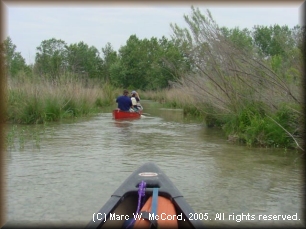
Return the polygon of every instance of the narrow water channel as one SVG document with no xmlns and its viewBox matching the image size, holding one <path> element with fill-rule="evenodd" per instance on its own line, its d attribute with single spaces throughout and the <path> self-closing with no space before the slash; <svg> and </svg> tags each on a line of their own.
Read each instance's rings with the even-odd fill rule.
<svg viewBox="0 0 306 229">
<path fill-rule="evenodd" d="M 196 213 L 208 213 L 212 219 L 224 212 L 224 220 L 203 221 L 206 226 L 278 225 L 297 226 L 304 225 L 304 185 L 302 177 L 303 169 L 303 160 L 298 152 L 281 149 L 260 149 L 234 145 L 228 142 L 220 130 L 207 128 L 202 123 L 184 119 L 182 110 L 163 109 L 153 102 L 144 101 L 145 113 L 141 119 L 130 121 L 114 121 L 109 111 L 90 118 L 68 123 L 59 123 L 36 126 L 14 126 L 14 131 L 10 135 L 10 145 L 7 150 L 6 164 L 7 190 L 7 221 L 12 222 L 29 222 L 70 223 L 84 226 L 92 219 L 92 214 L 100 209 L 114 191 L 134 170 L 147 161 L 155 162 L 169 177 L 182 193 Z M 259 220 L 259 215 L 284 215 L 297 216 L 297 220 Z M 243 215 L 254 215 L 254 220 Z M 229 221 L 229 215 L 233 216 Z"/>
</svg>

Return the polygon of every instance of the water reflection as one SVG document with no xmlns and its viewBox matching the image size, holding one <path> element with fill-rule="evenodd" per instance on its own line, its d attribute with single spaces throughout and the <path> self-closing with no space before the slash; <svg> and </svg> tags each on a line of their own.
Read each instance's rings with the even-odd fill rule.
<svg viewBox="0 0 306 229">
<path fill-rule="evenodd" d="M 126 128 L 131 126 L 132 124 L 131 122 L 134 120 L 115 120 L 114 123 L 116 127 L 122 128 Z"/>
</svg>

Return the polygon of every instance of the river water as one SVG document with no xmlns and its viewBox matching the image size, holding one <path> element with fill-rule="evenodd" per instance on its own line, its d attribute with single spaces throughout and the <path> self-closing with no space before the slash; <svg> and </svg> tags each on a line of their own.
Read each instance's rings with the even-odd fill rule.
<svg viewBox="0 0 306 229">
<path fill-rule="evenodd" d="M 8 135 L 9 142 L 6 156 L 7 219 L 9 223 L 37 223 L 85 225 L 92 219 L 92 214 L 100 209 L 114 191 L 134 170 L 147 161 L 155 162 L 168 176 L 178 188 L 198 215 L 207 213 L 212 220 L 202 220 L 206 226 L 251 226 L 266 225 L 299 226 L 304 225 L 304 181 L 302 177 L 304 166 L 300 152 L 281 149 L 261 149 L 235 145 L 228 142 L 220 130 L 207 128 L 201 123 L 185 119 L 181 109 L 161 109 L 158 104 L 150 101 L 143 101 L 144 113 L 141 119 L 130 121 L 114 121 L 109 110 L 94 117 L 71 122 L 31 126 L 11 126 Z M 269 220 L 262 215 L 290 215 L 293 220 L 283 220 L 281 216 L 276 216 L 277 220 Z M 218 220 L 214 218 L 225 215 Z"/>
</svg>

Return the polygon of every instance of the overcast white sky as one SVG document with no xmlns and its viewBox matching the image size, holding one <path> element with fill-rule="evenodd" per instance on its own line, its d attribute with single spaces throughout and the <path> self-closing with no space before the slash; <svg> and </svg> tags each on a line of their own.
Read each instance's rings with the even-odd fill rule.
<svg viewBox="0 0 306 229">
<path fill-rule="evenodd" d="M 170 23 L 175 23 L 182 27 L 187 27 L 182 15 L 191 13 L 191 4 L 184 3 L 162 4 L 162 2 L 138 5 L 134 4 L 125 5 L 119 4 L 111 4 L 69 5 L 57 4 L 47 5 L 40 5 L 32 3 L 29 5 L 13 3 L 6 2 L 6 34 L 10 36 L 17 49 L 26 60 L 28 64 L 34 62 L 36 50 L 43 40 L 54 38 L 64 40 L 68 45 L 83 41 L 90 46 L 95 46 L 101 53 L 101 48 L 105 46 L 107 42 L 110 42 L 116 51 L 125 44 L 129 37 L 134 34 L 140 39 L 156 37 L 160 39 L 163 35 L 170 38 L 171 32 Z M 210 3 L 192 4 L 200 9 L 203 14 L 208 8 L 218 25 L 233 28 L 235 27 L 252 29 L 256 25 L 264 25 L 268 26 L 276 24 L 281 25 L 288 25 L 290 29 L 296 25 L 301 24 L 301 7 L 302 1 L 284 4 L 283 3 L 264 5 L 243 5 L 238 3 L 225 5 L 223 4 L 213 5 Z"/>
</svg>

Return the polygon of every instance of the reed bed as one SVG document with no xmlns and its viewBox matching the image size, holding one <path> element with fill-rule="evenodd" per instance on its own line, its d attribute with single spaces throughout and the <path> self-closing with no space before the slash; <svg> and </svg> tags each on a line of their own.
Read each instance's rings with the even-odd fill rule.
<svg viewBox="0 0 306 229">
<path fill-rule="evenodd" d="M 114 102 L 117 91 L 107 84 L 103 84 L 90 80 L 81 80 L 72 75 L 68 75 L 60 78 L 56 81 L 50 81 L 47 77 L 31 78 L 20 77 L 16 79 L 9 79 L 7 89 L 7 117 L 9 122 L 27 124 L 42 123 L 52 121 L 57 121 L 66 118 L 87 116 L 99 112 L 100 108 L 113 104 Z"/>
<path fill-rule="evenodd" d="M 157 101 L 164 104 L 164 106 L 176 108 L 184 108 L 184 115 L 191 115 L 201 117 L 208 127 L 219 127 L 223 129 L 229 141 L 243 143 L 249 146 L 295 148 L 304 151 L 303 146 L 303 127 L 304 119 L 302 102 L 302 90 L 300 86 L 292 84 L 290 85 L 290 90 L 299 101 L 293 101 L 292 96 L 286 95 L 285 91 L 277 91 L 267 88 L 260 88 L 260 94 L 256 93 L 248 88 L 241 87 L 239 91 L 236 87 L 235 91 L 239 96 L 234 93 L 227 100 L 222 91 L 202 78 L 198 78 L 197 82 L 193 77 L 192 81 L 185 81 L 180 84 L 175 85 L 172 89 L 165 89 L 157 92 L 153 91 L 143 92 L 143 97 Z"/>
<path fill-rule="evenodd" d="M 183 88 L 178 88 L 164 89 L 157 91 L 146 91 L 142 92 L 142 98 L 143 98 L 156 101 L 162 104 L 166 107 L 176 108 L 180 108 L 184 110 L 184 115 L 188 116 L 189 115 L 201 118 L 203 115 L 200 111 L 199 107 L 200 105 L 193 96 L 189 93 L 188 92 L 189 88 L 185 87 L 186 88 L 182 87 Z"/>
</svg>

